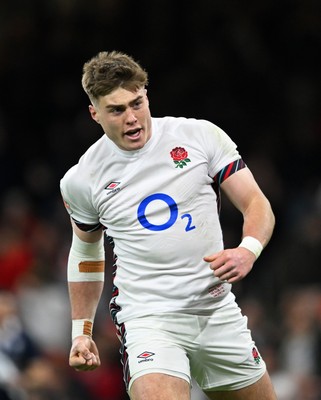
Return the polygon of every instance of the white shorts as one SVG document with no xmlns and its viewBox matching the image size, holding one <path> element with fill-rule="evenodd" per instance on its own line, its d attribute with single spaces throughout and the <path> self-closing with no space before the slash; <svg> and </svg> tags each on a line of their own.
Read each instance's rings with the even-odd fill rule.
<svg viewBox="0 0 321 400">
<path fill-rule="evenodd" d="M 262 377 L 266 370 L 266 366 L 253 341 L 247 325 L 247 317 L 243 316 L 237 305 L 234 301 L 213 312 L 210 316 L 173 313 L 151 315 L 131 320 L 122 325 L 122 360 L 124 368 L 124 375 L 128 391 L 134 380 L 143 375 L 150 373 L 162 373 L 182 378 L 190 383 L 192 376 L 203 391 L 224 391 L 240 389 L 254 383 Z"/>
</svg>

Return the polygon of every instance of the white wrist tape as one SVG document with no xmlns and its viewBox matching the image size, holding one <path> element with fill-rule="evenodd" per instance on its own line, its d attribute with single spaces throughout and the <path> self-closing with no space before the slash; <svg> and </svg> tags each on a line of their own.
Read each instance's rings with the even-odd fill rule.
<svg viewBox="0 0 321 400">
<path fill-rule="evenodd" d="M 255 238 L 250 236 L 245 236 L 247 237 L 244 237 L 238 247 L 243 247 L 247 249 L 253 253 L 256 257 L 256 259 L 259 257 L 263 249 L 263 247 L 260 241 Z"/>
<path fill-rule="evenodd" d="M 105 258 L 104 249 L 104 242 L 103 237 L 98 241 L 93 243 L 83 242 L 74 232 L 68 260 L 67 273 L 67 278 L 69 282 L 101 281 L 104 281 Z"/>
<path fill-rule="evenodd" d="M 92 337 L 93 324 L 93 320 L 91 319 L 74 319 L 76 320 L 72 320 L 72 340 L 77 337 L 80 336 L 87 336 Z"/>
</svg>

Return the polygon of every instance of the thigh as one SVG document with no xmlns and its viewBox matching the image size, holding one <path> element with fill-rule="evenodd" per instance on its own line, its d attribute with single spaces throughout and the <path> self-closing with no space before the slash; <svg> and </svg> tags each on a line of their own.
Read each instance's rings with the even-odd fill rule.
<svg viewBox="0 0 321 400">
<path fill-rule="evenodd" d="M 132 386 L 138 379 L 140 383 L 136 387 L 140 388 L 143 378 L 146 374 L 148 385 L 157 378 L 157 382 L 165 379 L 171 382 L 183 382 L 190 386 L 190 368 L 189 359 L 186 351 L 177 338 L 177 333 L 173 331 L 175 327 L 167 315 L 166 318 L 145 317 L 125 323 L 126 331 L 123 340 L 123 349 L 127 352 L 123 356 L 124 373 L 128 391 L 131 392 Z M 172 381 L 170 377 L 177 378 Z"/>
<path fill-rule="evenodd" d="M 242 315 L 235 301 L 215 311 L 211 317 L 204 319 L 204 328 L 199 338 L 202 345 L 198 352 L 190 354 L 190 362 L 192 375 L 200 386 L 205 391 L 235 391 L 247 387 L 256 382 L 264 375 L 266 368 L 264 361 L 259 353 L 251 336 L 251 333 L 247 326 L 247 318 Z"/>
<path fill-rule="evenodd" d="M 238 390 L 232 391 L 206 391 L 204 392 L 210 400 L 215 400 L 258 400 L 256 399 L 265 400 L 277 400 L 277 398 L 269 376 L 267 372 L 257 382 L 247 387 Z"/>
<path fill-rule="evenodd" d="M 156 373 L 151 373 L 138 377 L 133 383 L 130 390 L 130 396 L 131 400 L 190 400 L 190 385 L 186 380 L 166 374 Z"/>
</svg>

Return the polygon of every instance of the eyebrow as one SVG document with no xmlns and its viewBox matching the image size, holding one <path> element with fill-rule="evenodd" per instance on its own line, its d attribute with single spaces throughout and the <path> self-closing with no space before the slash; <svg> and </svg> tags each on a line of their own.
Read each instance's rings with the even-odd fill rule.
<svg viewBox="0 0 321 400">
<path fill-rule="evenodd" d="M 124 104 L 110 104 L 105 107 L 107 109 L 112 109 L 122 107 L 126 107 L 126 105 Z M 136 99 L 131 100 L 128 104 L 130 105 L 128 106 L 131 106 L 139 100 L 140 100 L 144 97 L 141 95 L 140 95 L 135 98 Z"/>
</svg>

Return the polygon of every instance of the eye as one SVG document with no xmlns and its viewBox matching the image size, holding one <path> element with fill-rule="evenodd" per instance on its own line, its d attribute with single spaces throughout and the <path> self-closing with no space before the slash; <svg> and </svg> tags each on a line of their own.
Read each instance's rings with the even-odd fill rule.
<svg viewBox="0 0 321 400">
<path fill-rule="evenodd" d="M 143 102 L 143 101 L 144 100 L 140 99 L 136 101 L 133 106 L 134 109 L 139 109 L 141 106 Z"/>
<path fill-rule="evenodd" d="M 112 114 L 117 115 L 121 114 L 123 111 L 124 110 L 120 107 L 114 107 L 116 108 L 111 108 L 110 111 Z"/>
</svg>

